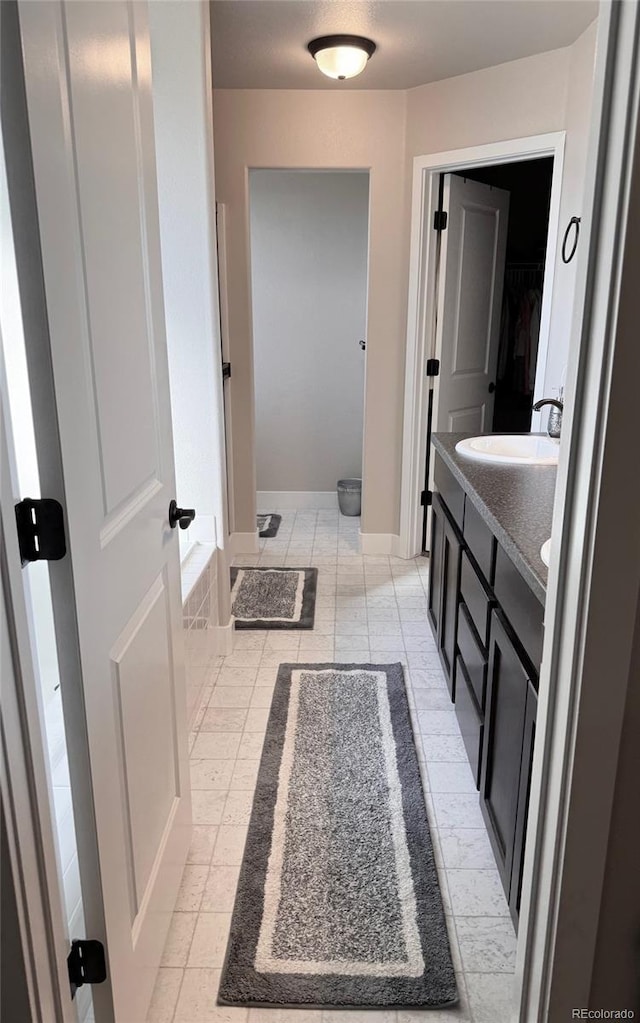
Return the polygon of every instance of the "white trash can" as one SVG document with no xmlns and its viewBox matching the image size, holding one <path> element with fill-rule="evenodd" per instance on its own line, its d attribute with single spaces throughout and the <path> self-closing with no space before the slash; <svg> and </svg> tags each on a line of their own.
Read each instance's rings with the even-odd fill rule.
<svg viewBox="0 0 640 1023">
<path fill-rule="evenodd" d="M 359 516 L 361 513 L 361 503 L 362 481 L 361 479 L 352 478 L 339 480 L 337 484 L 337 491 L 339 507 L 341 514 L 348 516 Z"/>
</svg>

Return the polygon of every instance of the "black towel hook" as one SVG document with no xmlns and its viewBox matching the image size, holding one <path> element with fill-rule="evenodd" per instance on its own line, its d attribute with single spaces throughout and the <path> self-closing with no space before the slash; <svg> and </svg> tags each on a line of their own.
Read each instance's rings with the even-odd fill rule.
<svg viewBox="0 0 640 1023">
<path fill-rule="evenodd" d="M 579 238 L 581 218 L 576 216 L 572 216 L 565 232 L 562 247 L 562 260 L 567 265 L 574 257 L 577 247 Z M 571 251 L 567 255 L 567 246 L 572 226 L 575 227 L 575 234 Z"/>
</svg>

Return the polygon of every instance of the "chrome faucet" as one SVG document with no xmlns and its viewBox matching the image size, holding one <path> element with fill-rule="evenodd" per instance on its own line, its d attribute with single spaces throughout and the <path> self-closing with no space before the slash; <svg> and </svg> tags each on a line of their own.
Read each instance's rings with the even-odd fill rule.
<svg viewBox="0 0 640 1023">
<path fill-rule="evenodd" d="M 533 411 L 539 411 L 546 405 L 552 406 L 548 419 L 547 430 L 549 437 L 559 439 L 561 434 L 562 420 L 563 410 L 564 404 L 562 400 L 551 398 L 544 398 L 533 405 Z"/>
</svg>

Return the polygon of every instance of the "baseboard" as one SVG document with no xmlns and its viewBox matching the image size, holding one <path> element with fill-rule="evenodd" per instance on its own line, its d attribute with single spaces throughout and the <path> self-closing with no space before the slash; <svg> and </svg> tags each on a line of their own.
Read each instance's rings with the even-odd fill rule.
<svg viewBox="0 0 640 1023">
<path fill-rule="evenodd" d="M 229 656 L 233 651 L 235 632 L 235 620 L 232 615 L 228 624 L 223 626 L 219 625 L 214 628 L 215 634 L 217 656 Z"/>
<path fill-rule="evenodd" d="M 244 533 L 238 532 L 231 533 L 229 538 L 230 560 L 237 555 L 250 555 L 259 553 L 259 547 L 258 532 L 256 528 L 256 532 L 248 532 Z"/>
<path fill-rule="evenodd" d="M 282 492 L 263 491 L 257 493 L 258 509 L 267 513 L 279 510 L 294 510 L 337 509 L 338 504 L 336 491 L 321 492 L 311 491 L 296 492 L 298 491 Z"/>
<path fill-rule="evenodd" d="M 361 551 L 363 555 L 384 556 L 393 556 L 400 557 L 405 556 L 401 553 L 400 544 L 400 537 L 396 534 L 374 533 L 365 533 L 360 530 L 360 535 Z"/>
<path fill-rule="evenodd" d="M 428 555 L 428 549 L 423 552 L 419 550 L 414 549 L 412 545 L 401 537 L 398 537 L 398 542 L 397 547 L 394 551 L 394 555 L 406 560 L 415 558 L 419 556 L 423 553 Z"/>
</svg>

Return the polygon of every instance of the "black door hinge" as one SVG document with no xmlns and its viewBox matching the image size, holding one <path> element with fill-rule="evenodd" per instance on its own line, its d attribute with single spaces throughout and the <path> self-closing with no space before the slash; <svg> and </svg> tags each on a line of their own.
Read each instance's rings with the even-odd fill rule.
<svg viewBox="0 0 640 1023">
<path fill-rule="evenodd" d="M 86 984 L 97 984 L 105 981 L 107 974 L 104 946 L 99 940 L 72 940 L 71 949 L 67 959 L 68 970 L 72 999 L 78 988 Z"/>
<path fill-rule="evenodd" d="M 55 499 L 24 499 L 15 506 L 15 512 L 20 553 L 23 566 L 30 562 L 42 560 L 60 560 L 66 553 L 63 509 Z"/>
<path fill-rule="evenodd" d="M 223 380 L 231 377 L 231 362 L 222 362 L 222 370 Z"/>
<path fill-rule="evenodd" d="M 440 360 L 433 358 L 427 359 L 426 368 L 426 377 L 437 377 L 439 374 L 440 364 Z"/>
<path fill-rule="evenodd" d="M 423 490 L 420 497 L 420 502 L 421 506 L 432 506 L 432 501 L 433 495 L 430 490 Z"/>
<path fill-rule="evenodd" d="M 438 231 L 442 231 L 446 229 L 448 216 L 446 211 L 438 210 L 434 212 L 434 230 Z"/>
</svg>

